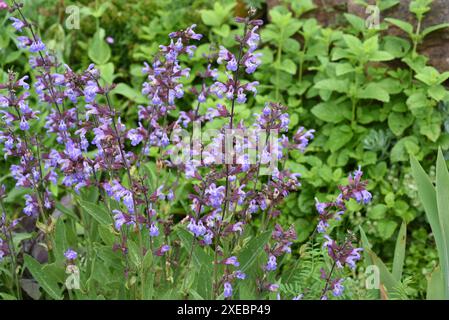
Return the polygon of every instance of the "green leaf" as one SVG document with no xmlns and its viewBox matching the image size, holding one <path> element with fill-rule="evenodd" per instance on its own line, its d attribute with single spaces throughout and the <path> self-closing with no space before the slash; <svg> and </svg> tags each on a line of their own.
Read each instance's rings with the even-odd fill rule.
<svg viewBox="0 0 449 320">
<path fill-rule="evenodd" d="M 39 284 L 53 299 L 60 300 L 62 299 L 61 291 L 58 285 L 56 280 L 51 276 L 51 274 L 42 270 L 43 266 L 37 261 L 29 255 L 24 255 L 24 261 L 25 265 L 32 275 L 33 277 Z"/>
<path fill-rule="evenodd" d="M 441 117 L 438 112 L 434 112 L 433 115 L 431 112 L 431 117 L 428 117 L 424 119 L 420 119 L 418 120 L 419 132 L 433 142 L 437 141 L 441 133 L 441 127 L 442 121 Z"/>
<path fill-rule="evenodd" d="M 14 300 L 18 300 L 15 296 L 5 293 L 0 293 L 0 297 L 3 298 L 0 300 L 6 300 L 10 301 Z"/>
<path fill-rule="evenodd" d="M 385 286 L 389 293 L 393 292 L 395 287 L 400 283 L 396 280 L 393 276 L 380 258 L 371 250 L 371 246 L 365 233 L 362 227 L 360 225 L 360 230 L 362 242 L 362 245 L 364 249 L 365 260 L 367 265 L 375 265 L 379 268 L 380 276 L 380 283 Z"/>
<path fill-rule="evenodd" d="M 376 51 L 370 56 L 369 60 L 372 61 L 378 61 L 376 62 L 385 61 L 389 61 L 394 59 L 395 57 L 395 56 L 386 51 Z"/>
<path fill-rule="evenodd" d="M 392 132 L 397 136 L 401 136 L 405 130 L 413 124 L 414 118 L 412 114 L 406 113 L 391 112 L 388 117 L 388 125 Z"/>
<path fill-rule="evenodd" d="M 397 225 L 397 222 L 385 219 L 380 221 L 379 221 L 377 225 L 377 229 L 380 237 L 384 240 L 386 240 L 390 238 L 393 234 L 396 229 Z"/>
<path fill-rule="evenodd" d="M 257 236 L 252 238 L 238 256 L 238 260 L 240 263 L 240 271 L 245 272 L 251 268 L 255 262 L 257 258 L 263 251 L 264 246 L 269 240 L 271 236 L 271 231 L 267 231 Z"/>
<path fill-rule="evenodd" d="M 447 28 L 449 27 L 449 23 L 441 23 L 443 24 L 439 24 L 431 26 L 423 30 L 422 35 L 424 37 L 425 37 L 429 34 L 436 31 Z"/>
<path fill-rule="evenodd" d="M 429 280 L 428 278 L 427 295 L 427 300 L 446 300 L 445 298 L 444 287 L 444 280 L 442 272 L 440 267 L 437 267 L 431 274 Z"/>
<path fill-rule="evenodd" d="M 111 56 L 111 50 L 107 43 L 104 40 L 105 33 L 104 29 L 99 28 L 96 32 L 91 40 L 88 51 L 88 55 L 91 60 L 95 63 L 101 65 L 106 64 L 109 60 Z"/>
<path fill-rule="evenodd" d="M 213 10 L 200 10 L 202 22 L 203 21 L 206 25 L 217 27 L 222 25 L 222 24 L 226 22 L 227 18 L 231 16 L 235 3 L 231 3 L 227 5 L 223 6 L 220 2 L 215 2 L 214 5 Z"/>
<path fill-rule="evenodd" d="M 438 102 L 444 100 L 447 96 L 448 93 L 443 85 L 434 85 L 430 87 L 429 86 L 428 92 L 427 90 L 429 96 Z"/>
<path fill-rule="evenodd" d="M 147 102 L 147 98 L 142 95 L 139 91 L 131 87 L 124 83 L 119 83 L 110 93 L 117 94 L 124 96 L 129 99 L 137 103 L 145 103 Z"/>
<path fill-rule="evenodd" d="M 390 96 L 388 92 L 380 85 L 376 83 L 369 83 L 364 89 L 360 90 L 359 89 L 356 96 L 360 99 L 373 99 L 378 100 L 384 102 L 389 102 L 390 100 Z"/>
<path fill-rule="evenodd" d="M 346 80 L 329 79 L 326 79 L 319 81 L 313 86 L 317 89 L 323 90 L 334 91 L 341 93 L 345 93 L 349 90 L 348 81 Z"/>
<path fill-rule="evenodd" d="M 341 76 L 345 74 L 350 73 L 355 71 L 355 68 L 349 63 L 338 63 L 335 69 L 336 73 L 337 76 Z"/>
<path fill-rule="evenodd" d="M 200 269 L 203 266 L 207 267 L 209 271 L 207 272 L 211 272 L 213 265 L 213 257 L 206 253 L 202 248 L 197 245 L 196 244 L 192 252 L 192 262 L 196 269 Z M 177 233 L 180 238 L 183 245 L 189 253 L 192 248 L 193 240 L 193 235 L 188 231 L 184 229 L 180 228 L 177 231 Z"/>
<path fill-rule="evenodd" d="M 196 286 L 197 290 L 196 290 L 203 298 L 208 300 L 213 298 L 212 295 L 212 288 L 213 286 L 211 274 L 208 273 L 208 269 L 206 266 L 202 266 L 198 271 L 197 282 Z"/>
<path fill-rule="evenodd" d="M 336 127 L 331 130 L 329 138 L 325 143 L 325 147 L 332 152 L 334 152 L 341 148 L 348 143 L 352 139 L 353 135 L 353 133 L 351 127 L 347 125 L 342 125 L 337 127 Z"/>
<path fill-rule="evenodd" d="M 420 117 L 426 116 L 428 112 L 429 102 L 426 96 L 426 94 L 422 91 L 418 91 L 409 96 L 409 97 L 406 102 L 407 105 L 409 109 L 415 116 Z"/>
<path fill-rule="evenodd" d="M 384 45 L 384 49 L 397 58 L 401 58 L 405 56 L 409 51 L 411 49 L 411 45 L 410 42 L 402 38 L 393 36 L 388 36 L 384 37 L 385 44 Z"/>
<path fill-rule="evenodd" d="M 377 220 L 384 218 L 386 213 L 388 209 L 386 205 L 384 204 L 378 204 L 374 206 L 368 211 L 368 216 L 370 219 Z"/>
<path fill-rule="evenodd" d="M 408 160 L 410 155 L 417 155 L 420 150 L 418 138 L 414 136 L 409 136 L 401 139 L 395 144 L 391 151 L 390 157 L 392 162 L 399 162 Z"/>
<path fill-rule="evenodd" d="M 98 222 L 103 225 L 107 225 L 112 224 L 113 220 L 111 216 L 106 209 L 102 206 L 97 205 L 93 203 L 83 200 L 79 200 L 79 202 L 82 208 Z"/>
<path fill-rule="evenodd" d="M 339 108 L 333 101 L 329 102 L 323 102 L 318 104 L 311 109 L 312 114 L 316 116 L 319 119 L 326 122 L 338 123 L 344 120 L 344 117 Z"/>
<path fill-rule="evenodd" d="M 61 216 L 57 221 L 56 224 L 55 230 L 54 247 L 55 254 L 57 261 L 64 261 L 64 254 L 65 252 L 68 248 L 68 243 L 66 233 L 65 224 Z"/>
<path fill-rule="evenodd" d="M 365 20 L 355 15 L 347 13 L 345 13 L 344 16 L 348 22 L 352 25 L 353 28 L 359 32 L 361 32 L 365 30 Z"/>
<path fill-rule="evenodd" d="M 348 47 L 352 52 L 352 53 L 356 54 L 361 51 L 361 48 L 363 48 L 363 45 L 361 41 L 356 37 L 352 35 L 346 34 L 344 36 L 343 34 L 343 39 Z"/>
<path fill-rule="evenodd" d="M 384 20 L 392 24 L 406 32 L 408 35 L 412 35 L 413 33 L 413 27 L 410 23 L 397 19 L 391 18 L 387 18 Z"/>
<path fill-rule="evenodd" d="M 430 180 L 429 176 L 425 172 L 417 160 L 412 156 L 410 160 L 411 163 L 412 173 L 418 188 L 419 197 L 426 213 L 427 219 L 431 227 L 433 235 L 435 239 L 439 257 L 440 265 L 444 273 L 448 275 L 449 265 L 447 257 L 448 248 L 446 244 L 444 232 L 441 227 L 437 202 L 437 196 L 435 188 Z M 448 299 L 447 291 L 445 289 L 445 295 Z M 440 182 L 441 184 L 441 177 Z"/>
<path fill-rule="evenodd" d="M 289 59 L 284 59 L 281 64 L 280 69 L 288 73 L 293 75 L 296 74 L 297 68 L 296 64 L 291 60 Z"/>
<path fill-rule="evenodd" d="M 405 222 L 403 222 L 399 231 L 396 243 L 394 255 L 392 274 L 397 281 L 401 281 L 403 269 L 405 258 L 406 240 L 407 230 L 407 226 Z"/>
<path fill-rule="evenodd" d="M 128 247 L 128 250 L 131 263 L 138 269 L 140 269 L 142 263 L 140 251 L 141 250 L 138 245 L 134 242 L 130 240 L 129 239 L 127 243 Z"/>
<path fill-rule="evenodd" d="M 441 262 L 445 287 L 445 295 L 449 300 L 449 174 L 443 154 L 439 147 L 436 168 L 436 186 L 437 204 L 440 228 L 442 232 L 442 240 L 446 251 L 442 253 L 445 260 Z"/>
</svg>

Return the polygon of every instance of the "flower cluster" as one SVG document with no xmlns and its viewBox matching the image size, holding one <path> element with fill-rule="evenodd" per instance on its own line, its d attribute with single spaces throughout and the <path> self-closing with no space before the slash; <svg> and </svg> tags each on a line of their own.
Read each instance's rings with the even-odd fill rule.
<svg viewBox="0 0 449 320">
<path fill-rule="evenodd" d="M 355 269 L 357 261 L 361 258 L 360 253 L 363 249 L 354 247 L 352 241 L 352 237 L 348 237 L 342 244 L 339 244 L 329 236 L 330 220 L 340 220 L 346 209 L 345 201 L 353 199 L 359 203 L 366 204 L 370 202 L 372 198 L 370 192 L 366 190 L 367 181 L 361 180 L 363 173 L 359 167 L 354 173 L 349 175 L 348 180 L 348 185 L 339 187 L 341 192 L 334 202 L 320 202 L 316 199 L 316 208 L 319 214 L 319 221 L 316 229 L 319 233 L 323 233 L 325 241 L 323 245 L 327 250 L 328 255 L 333 262 L 333 266 L 329 274 L 322 270 L 322 278 L 326 280 L 326 286 L 322 295 L 322 299 L 327 299 L 327 293 L 330 289 L 334 296 L 340 296 L 343 292 L 344 288 L 342 284 L 344 279 L 340 278 L 332 278 L 333 268 L 341 269 L 347 266 L 351 269 Z"/>
</svg>

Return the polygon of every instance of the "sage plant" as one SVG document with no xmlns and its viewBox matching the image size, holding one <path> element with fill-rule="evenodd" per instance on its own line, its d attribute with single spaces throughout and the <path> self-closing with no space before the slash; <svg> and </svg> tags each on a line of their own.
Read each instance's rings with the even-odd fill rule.
<svg viewBox="0 0 449 320">
<path fill-rule="evenodd" d="M 297 237 L 294 225 L 281 225 L 282 203 L 291 194 L 300 190 L 300 175 L 289 169 L 287 158 L 292 150 L 305 151 L 315 132 L 301 127 L 293 134 L 288 135 L 291 128 L 288 107 L 276 102 L 267 102 L 246 122 L 236 111 L 256 96 L 259 83 L 251 78 L 261 63 L 261 53 L 257 52 L 263 20 L 253 19 L 255 12 L 250 10 L 248 17 L 235 19 L 242 33 L 236 39 L 236 48 L 219 47 L 219 51 L 205 56 L 203 70 L 197 73 L 199 81 L 186 86 L 191 70 L 183 61 L 194 55 L 202 35 L 195 32 L 195 25 L 169 34 L 169 45 L 162 45 L 150 63 L 145 63 L 142 70 L 146 78 L 141 91 L 148 100 L 147 105 L 133 106 L 138 116 L 138 123 L 130 129 L 114 106 L 114 84 L 105 83 L 99 70 L 92 64 L 86 70 L 74 71 L 49 52 L 31 23 L 23 16 L 22 5 L 12 1 L 10 21 L 19 34 L 17 41 L 19 48 L 28 49 L 33 76 L 26 75 L 20 78 L 10 71 L 8 82 L 0 86 L 0 110 L 5 125 L 0 133 L 6 156 L 19 159 L 11 168 L 17 187 L 29 189 L 23 211 L 26 215 L 48 217 L 54 213 L 55 203 L 62 201 L 50 192 L 50 185 L 62 187 L 72 200 L 104 226 L 115 243 L 108 248 L 110 254 L 117 251 L 121 252 L 123 281 L 133 298 L 151 298 L 154 287 L 169 285 L 176 287 L 182 297 L 192 297 L 191 285 L 184 279 L 179 288 L 173 279 L 182 275 L 187 279 L 199 255 L 208 261 L 203 266 L 211 278 L 205 282 L 209 298 L 234 299 L 241 283 L 252 281 L 258 297 L 266 297 L 279 291 L 280 275 L 284 257 L 291 254 Z M 366 203 L 372 199 L 358 169 L 335 202 L 316 204 L 320 217 L 317 229 L 319 233 L 327 233 L 330 220 L 339 218 L 345 210 L 345 202 L 351 198 Z M 321 298 L 327 298 L 328 290 L 339 296 L 343 291 L 342 279 L 333 277 L 334 268 L 354 267 L 360 252 L 349 240 L 340 245 L 326 234 L 325 246 L 333 264 L 330 273 L 323 273 L 325 285 Z M 90 248 L 94 245 L 87 234 L 88 250 L 80 245 L 63 248 L 62 256 L 65 264 L 81 266 L 92 259 Z M 0 258 L 29 252 L 13 253 L 11 230 L 19 221 L 7 225 L 2 217 L 2 236 L 0 240 Z M 39 130 L 36 123 L 40 114 L 38 109 L 46 113 L 44 128 L 53 145 L 44 145 L 31 130 Z M 94 189 L 100 194 L 97 203 L 87 203 L 82 197 L 83 191 Z M 34 111 L 29 105 L 31 77 L 35 79 L 33 89 L 40 106 Z M 185 202 L 184 212 L 175 217 L 169 209 L 172 201 Z M 52 219 L 42 220 L 47 237 L 52 238 Z M 220 122 L 219 130 L 198 132 L 199 128 Z M 156 171 L 151 178 L 145 167 L 152 162 Z M 244 252 L 254 250 L 258 255 L 253 259 L 248 259 Z M 194 107 L 188 111 L 183 102 L 194 99 Z M 262 240 L 251 247 L 248 243 L 248 237 Z M 83 231 L 90 228 L 82 215 Z M 297 291 L 294 300 L 303 298 L 303 293 Z M 185 182 L 184 189 L 180 189 L 181 180 Z M 99 217 L 100 212 L 106 212 L 106 217 Z"/>
</svg>

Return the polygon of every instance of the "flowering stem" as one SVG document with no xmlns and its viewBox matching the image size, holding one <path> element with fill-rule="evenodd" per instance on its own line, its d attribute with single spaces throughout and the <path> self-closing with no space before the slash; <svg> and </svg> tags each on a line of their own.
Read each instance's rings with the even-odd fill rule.
<svg viewBox="0 0 449 320">
<path fill-rule="evenodd" d="M 34 41 L 34 42 L 38 42 L 38 39 L 31 24 L 32 23 L 29 23 L 19 6 L 16 2 L 17 1 L 13 0 L 14 5 L 25 24 L 28 29 L 29 29 Z M 45 75 L 48 76 L 49 82 L 49 89 L 51 97 L 54 103 L 59 114 L 61 114 L 61 109 L 55 97 L 55 95 L 53 89 L 53 82 L 52 77 L 47 74 Z M 46 68 L 49 68 L 44 57 L 40 51 L 38 53 L 43 63 Z"/>
<path fill-rule="evenodd" d="M 11 255 L 11 267 L 12 277 L 13 277 L 17 292 L 17 296 L 18 300 L 21 300 L 22 298 L 20 287 L 19 275 L 17 273 L 17 257 L 15 252 L 12 234 L 11 230 L 6 231 L 6 226 L 7 225 L 3 226 L 5 228 L 5 232 L 4 233 L 6 238 L 6 242 Z M 2 210 L 6 217 L 6 212 L 5 207 L 3 201 L 3 200 L 0 196 L 0 206 Z"/>
<path fill-rule="evenodd" d="M 135 192 L 133 186 L 133 181 L 129 166 L 121 146 L 122 146 L 119 131 L 116 122 L 115 117 L 115 113 L 107 90 L 105 90 L 104 95 L 106 99 L 108 108 L 111 113 L 113 113 L 112 119 L 113 129 L 115 133 L 118 145 L 118 148 L 126 171 L 130 186 L 131 193 L 133 204 L 136 221 L 137 224 L 138 218 L 137 207 L 135 199 Z M 142 262 L 144 258 L 143 249 L 144 249 L 141 229 L 137 226 L 138 232 L 139 248 L 139 254 Z M 140 269 L 141 281 L 141 290 L 142 298 L 143 300 L 145 289 L 145 275 L 144 268 L 142 263 Z M 98 80 L 96 80 L 98 86 L 100 87 Z"/>
<path fill-rule="evenodd" d="M 322 300 L 329 289 L 329 287 L 332 275 L 335 269 L 336 263 L 336 261 L 334 260 L 330 271 L 328 276 L 326 280 L 325 286 L 322 291 L 320 299 Z"/>
</svg>

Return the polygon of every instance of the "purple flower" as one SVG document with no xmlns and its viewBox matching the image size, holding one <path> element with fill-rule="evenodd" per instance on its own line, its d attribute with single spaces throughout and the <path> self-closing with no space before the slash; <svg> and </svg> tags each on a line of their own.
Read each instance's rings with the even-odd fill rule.
<svg viewBox="0 0 449 320">
<path fill-rule="evenodd" d="M 39 207 L 37 201 L 33 196 L 29 195 L 25 195 L 24 197 L 26 202 L 25 203 L 25 207 L 23 210 L 24 213 L 28 216 L 36 216 L 39 212 Z"/>
<path fill-rule="evenodd" d="M 258 58 L 263 55 L 260 53 L 255 54 L 249 53 L 248 53 L 243 63 L 246 68 L 245 71 L 249 74 L 250 74 L 254 73 L 257 68 L 261 63 L 261 60 L 259 59 Z"/>
<path fill-rule="evenodd" d="M 166 252 L 170 250 L 170 246 L 165 244 L 161 246 L 155 253 L 155 255 L 159 256 L 163 256 Z"/>
<path fill-rule="evenodd" d="M 19 48 L 24 49 L 30 45 L 31 45 L 32 42 L 28 37 L 24 36 L 19 36 L 18 38 L 17 36 L 18 43 L 19 41 L 18 46 Z"/>
<path fill-rule="evenodd" d="M 239 279 L 244 280 L 246 278 L 246 274 L 239 270 L 238 269 L 235 273 L 235 277 Z"/>
<path fill-rule="evenodd" d="M 18 80 L 17 84 L 20 86 L 22 86 L 23 89 L 28 90 L 30 89 L 30 87 L 28 83 L 26 81 L 29 77 L 27 76 L 26 76 L 22 77 L 22 78 Z"/>
<path fill-rule="evenodd" d="M 236 71 L 238 66 L 237 63 L 237 61 L 234 55 L 225 48 L 222 46 L 220 46 L 220 49 L 217 61 L 218 64 L 223 64 L 221 63 L 227 62 L 226 68 L 230 71 Z"/>
<path fill-rule="evenodd" d="M 225 188 L 224 186 L 216 187 L 215 183 L 213 183 L 205 190 L 205 195 L 208 196 L 208 201 L 212 207 L 216 208 L 220 208 L 223 202 L 225 195 Z"/>
<path fill-rule="evenodd" d="M 276 270 L 277 266 L 277 264 L 276 257 L 274 255 L 270 255 L 268 261 L 267 266 L 266 264 L 265 269 L 268 271 L 272 271 Z"/>
<path fill-rule="evenodd" d="M 356 265 L 356 262 L 360 260 L 361 258 L 361 257 L 359 253 L 360 252 L 364 250 L 361 248 L 353 248 L 349 253 L 346 258 L 345 261 L 351 269 L 355 269 Z"/>
<path fill-rule="evenodd" d="M 157 226 L 153 223 L 152 223 L 150 227 L 150 231 L 149 233 L 151 237 L 157 237 L 159 234 L 159 230 Z"/>
<path fill-rule="evenodd" d="M 185 33 L 188 38 L 199 41 L 200 40 L 201 40 L 203 36 L 202 34 L 198 34 L 194 32 L 195 27 L 196 29 L 196 24 L 192 24 L 189 28 L 186 29 Z"/>
<path fill-rule="evenodd" d="M 246 44 L 248 47 L 250 52 L 252 52 L 257 49 L 258 44 L 260 40 L 260 37 L 258 33 L 256 33 L 258 26 L 254 26 L 253 29 L 251 29 L 247 36 Z"/>
<path fill-rule="evenodd" d="M 232 297 L 233 291 L 233 289 L 231 283 L 227 282 L 225 282 L 224 285 L 224 296 L 225 298 L 229 298 Z"/>
<path fill-rule="evenodd" d="M 339 279 L 333 282 L 331 288 L 332 288 L 332 292 L 335 297 L 341 296 L 342 295 L 344 290 L 344 285 L 343 287 L 342 282 L 344 281 L 343 277 L 342 279 Z"/>
<path fill-rule="evenodd" d="M 211 245 L 212 243 L 213 238 L 213 234 L 210 230 L 204 235 L 203 240 L 206 245 Z"/>
<path fill-rule="evenodd" d="M 77 259 L 78 255 L 78 253 L 73 250 L 69 248 L 64 254 L 64 256 L 65 256 L 67 260 L 73 261 L 73 260 Z"/>
<path fill-rule="evenodd" d="M 98 87 L 95 81 L 88 81 L 87 84 L 84 89 L 83 94 L 84 92 L 86 102 L 89 103 L 93 102 L 95 100 L 97 92 L 98 92 Z"/>
<path fill-rule="evenodd" d="M 237 257 L 233 256 L 232 256 L 228 258 L 224 260 L 223 259 L 223 264 L 228 265 L 235 265 L 233 266 L 238 267 L 240 265 L 238 261 L 237 262 Z"/>
<path fill-rule="evenodd" d="M 190 222 L 187 227 L 188 230 L 190 231 L 197 237 L 204 235 L 206 233 L 206 229 L 203 224 L 200 220 L 197 224 L 193 218 L 192 219 L 191 217 Z"/>
<path fill-rule="evenodd" d="M 131 221 L 130 217 L 126 215 L 122 212 L 118 210 L 113 210 L 114 216 L 115 226 L 117 230 L 120 230 L 123 225 L 134 225 L 134 223 L 135 222 Z"/>
<path fill-rule="evenodd" d="M 132 129 L 128 131 L 127 136 L 131 141 L 131 145 L 133 146 L 137 146 L 139 144 L 143 141 L 144 137 L 139 129 Z"/>
<path fill-rule="evenodd" d="M 296 144 L 294 147 L 302 152 L 304 152 L 307 146 L 308 146 L 309 140 L 313 139 L 315 130 L 311 129 L 307 131 L 304 132 L 304 127 L 300 127 L 297 131 L 293 138 Z"/>
<path fill-rule="evenodd" d="M 45 44 L 39 39 L 36 40 L 38 41 L 33 42 L 30 46 L 30 52 L 35 53 L 40 51 L 44 51 L 46 48 Z"/>
<path fill-rule="evenodd" d="M 30 127 L 29 124 L 25 118 L 26 117 L 22 117 L 20 123 L 20 125 L 19 126 L 22 131 L 28 131 Z"/>
<path fill-rule="evenodd" d="M 14 17 L 12 17 L 8 18 L 12 21 L 13 21 L 12 26 L 18 31 L 22 31 L 22 28 L 25 27 L 25 23 L 21 20 L 18 19 Z"/>
<path fill-rule="evenodd" d="M 275 292 L 279 289 L 279 285 L 277 284 L 269 284 L 267 289 L 272 292 Z"/>
</svg>

